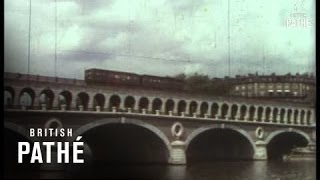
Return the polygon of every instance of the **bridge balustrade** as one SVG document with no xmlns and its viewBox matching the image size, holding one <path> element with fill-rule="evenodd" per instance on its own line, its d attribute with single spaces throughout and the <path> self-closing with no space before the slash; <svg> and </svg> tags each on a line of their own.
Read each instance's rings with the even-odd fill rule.
<svg viewBox="0 0 320 180">
<path fill-rule="evenodd" d="M 100 90 L 93 92 L 85 86 L 76 86 L 73 83 L 75 89 L 50 89 L 50 87 L 39 88 L 41 87 L 32 88 L 23 86 L 14 88 L 10 86 L 5 86 L 5 96 L 4 109 L 11 109 L 53 111 L 70 111 L 74 112 L 79 111 L 87 112 L 92 111 L 98 113 L 127 113 L 147 115 L 169 116 L 191 118 L 198 118 L 227 121 L 233 121 L 259 123 L 286 124 L 291 125 L 315 125 L 314 109 L 310 107 L 301 105 L 297 106 L 289 106 L 279 103 L 280 104 L 273 103 L 269 104 L 265 102 L 256 103 L 243 101 L 237 102 L 227 102 L 223 100 L 211 100 L 204 98 L 193 98 L 187 99 L 188 97 L 183 98 L 178 96 L 174 97 L 151 97 L 147 95 L 132 95 L 121 92 L 117 93 L 107 94 Z M 31 76 L 39 81 L 55 81 L 57 79 L 46 77 L 46 78 L 34 76 Z M 70 82 L 74 80 L 60 78 L 58 81 Z"/>
</svg>

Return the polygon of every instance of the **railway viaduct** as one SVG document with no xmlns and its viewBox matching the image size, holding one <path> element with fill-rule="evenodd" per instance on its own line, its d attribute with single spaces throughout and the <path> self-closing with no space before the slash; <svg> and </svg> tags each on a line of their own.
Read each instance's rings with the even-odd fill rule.
<svg viewBox="0 0 320 180">
<path fill-rule="evenodd" d="M 240 159 L 263 160 L 282 157 L 283 154 L 289 153 L 291 149 L 297 146 L 315 148 L 316 138 L 316 128 L 315 107 L 311 104 L 295 103 L 289 102 L 246 99 L 226 97 L 216 97 L 176 92 L 116 87 L 97 85 L 88 85 L 82 80 L 18 74 L 6 72 L 4 80 L 5 129 L 8 134 L 30 141 L 46 141 L 48 137 L 38 138 L 30 138 L 28 132 L 30 128 L 73 128 L 73 137 L 62 138 L 63 141 L 75 141 L 76 136 L 82 136 L 92 159 L 96 161 L 103 160 L 114 162 L 120 162 L 130 160 L 134 162 L 160 162 L 174 164 L 184 164 L 195 161 L 221 159 Z"/>
</svg>

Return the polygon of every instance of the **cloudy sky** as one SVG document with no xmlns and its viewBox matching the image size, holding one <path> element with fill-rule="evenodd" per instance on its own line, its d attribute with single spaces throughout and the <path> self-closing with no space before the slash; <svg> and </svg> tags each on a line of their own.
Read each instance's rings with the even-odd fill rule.
<svg viewBox="0 0 320 180">
<path fill-rule="evenodd" d="M 196 72 L 208 75 L 212 77 L 221 77 L 229 74 L 228 57 L 228 17 L 230 17 L 229 25 L 230 35 L 230 75 L 253 73 L 268 74 L 274 72 L 278 74 L 315 71 L 315 0 L 230 0 L 230 12 L 228 16 L 228 0 L 56 0 L 32 0 L 31 9 L 30 74 L 36 74 L 54 76 L 55 48 L 55 39 L 57 43 L 57 73 L 59 77 L 82 78 L 84 69 L 93 68 L 99 68 L 133 72 L 141 74 L 168 75 L 173 75 L 184 72 L 188 74 Z M 29 8 L 29 0 L 5 0 L 5 71 L 27 73 L 28 55 Z M 292 13 L 301 13 L 310 24 L 306 27 L 293 27 L 286 24 Z M 55 35 L 55 17 L 57 17 L 57 39 Z M 57 8 L 57 16 L 54 15 Z"/>
</svg>

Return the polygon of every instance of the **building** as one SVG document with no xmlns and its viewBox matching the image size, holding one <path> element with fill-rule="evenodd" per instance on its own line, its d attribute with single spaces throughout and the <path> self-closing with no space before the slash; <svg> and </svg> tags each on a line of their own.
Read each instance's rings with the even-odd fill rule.
<svg viewBox="0 0 320 180">
<path fill-rule="evenodd" d="M 290 73 L 285 75 L 278 75 L 274 74 L 268 75 L 249 74 L 245 76 L 238 75 L 234 78 L 224 78 L 232 84 L 230 91 L 229 90 L 230 95 L 236 96 L 249 97 L 255 97 L 264 98 L 262 97 L 271 98 L 296 98 L 300 99 L 311 98 L 315 97 L 316 84 L 316 80 L 314 75 L 302 74 L 291 75 Z"/>
</svg>

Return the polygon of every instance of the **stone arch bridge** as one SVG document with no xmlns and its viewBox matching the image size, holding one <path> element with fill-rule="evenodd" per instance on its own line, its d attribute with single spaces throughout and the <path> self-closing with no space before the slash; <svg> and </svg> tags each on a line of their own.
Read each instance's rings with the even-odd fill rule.
<svg viewBox="0 0 320 180">
<path fill-rule="evenodd" d="M 145 162 L 161 162 L 175 164 L 183 164 L 194 161 L 221 159 L 250 159 L 263 160 L 281 157 L 296 146 L 315 148 L 316 135 L 314 105 L 277 101 L 255 100 L 221 97 L 213 97 L 175 92 L 104 86 L 87 85 L 85 81 L 71 79 L 6 73 L 4 83 L 5 127 L 7 131 L 29 141 L 46 141 L 48 137 L 38 138 L 30 138 L 28 132 L 29 128 L 73 128 L 73 137 L 64 138 L 63 140 L 73 142 L 77 136 L 82 136 L 89 148 L 94 160 L 107 160 L 111 162 L 121 162 L 129 159 L 135 162 L 141 160 Z"/>
</svg>

